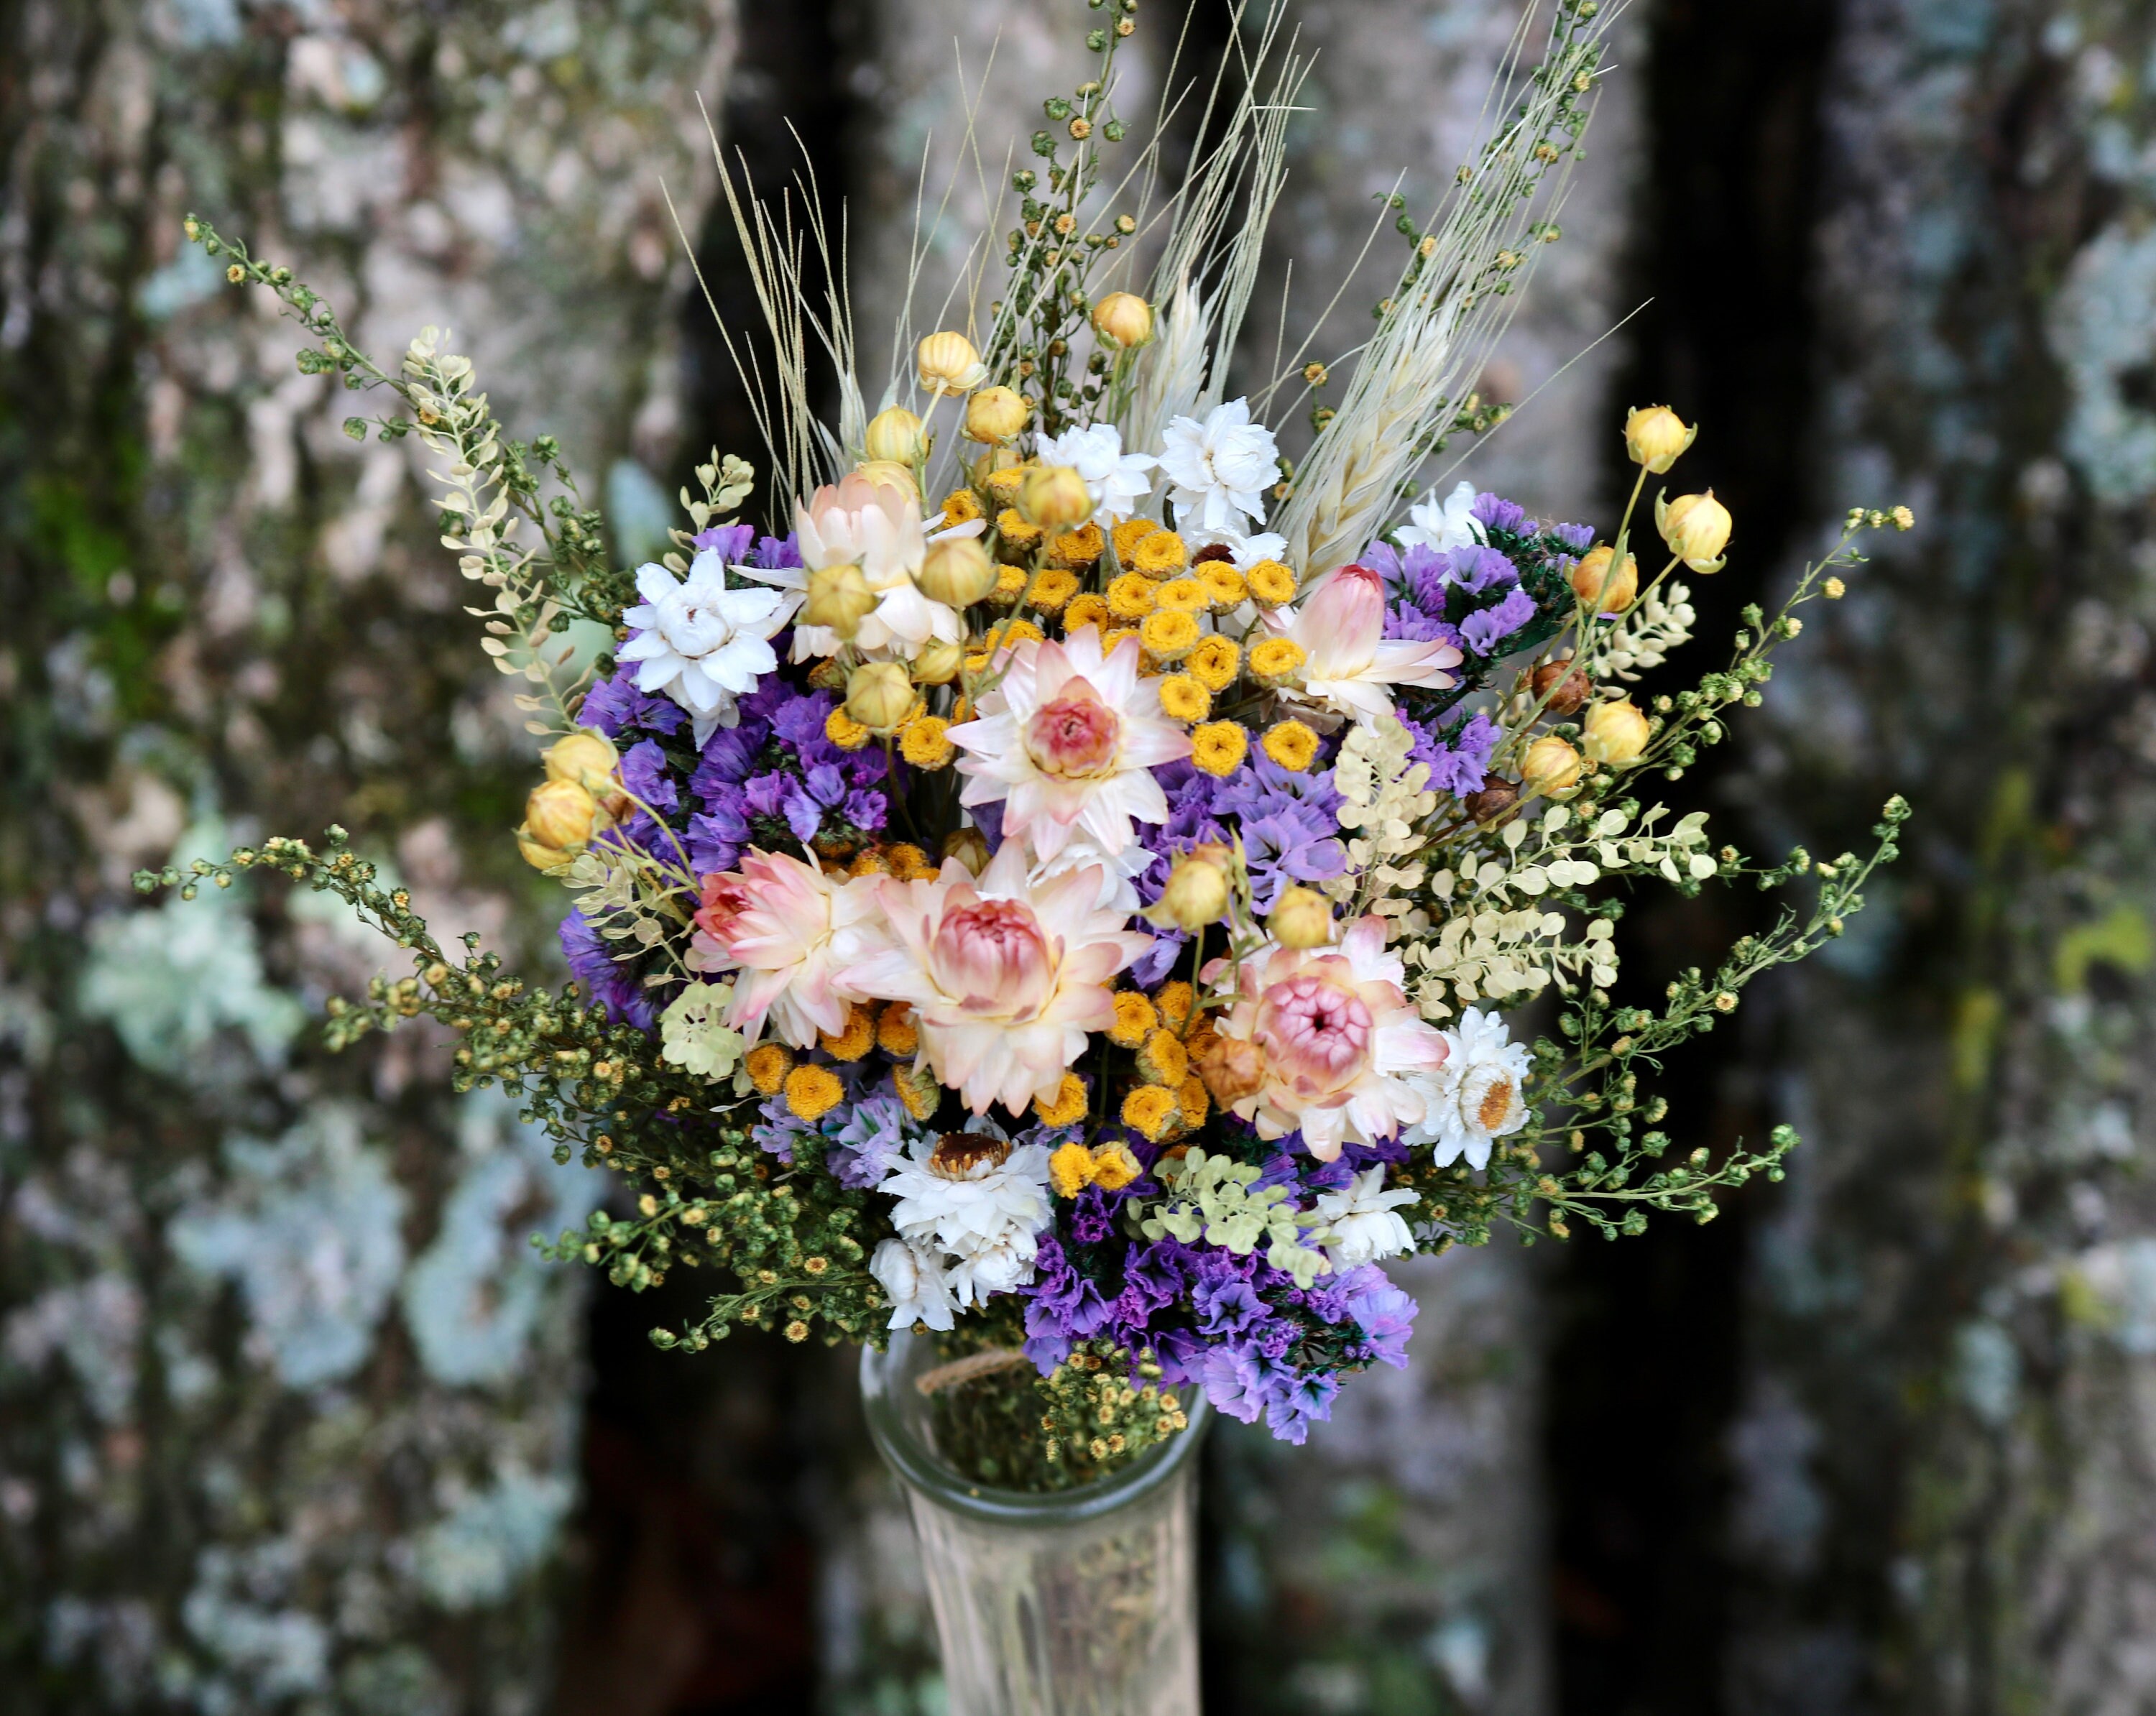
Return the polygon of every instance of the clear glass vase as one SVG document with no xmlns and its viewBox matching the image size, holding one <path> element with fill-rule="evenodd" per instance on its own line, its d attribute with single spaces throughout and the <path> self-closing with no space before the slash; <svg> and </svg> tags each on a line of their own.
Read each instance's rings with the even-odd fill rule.
<svg viewBox="0 0 2156 1716">
<path fill-rule="evenodd" d="M 860 1376 L 865 1409 L 876 1447 L 904 1488 L 921 1552 L 942 1654 L 948 1716 L 1197 1716 L 1200 1708 L 1195 1605 L 1196 1452 L 1210 1412 L 1198 1390 L 1187 1391 L 1188 1428 L 1104 1480 L 1066 1491 L 1033 1495 L 972 1483 L 937 1455 L 928 1400 L 914 1383 L 939 1362 L 931 1341 L 894 1333 L 887 1354 L 863 1349 Z"/>
</svg>

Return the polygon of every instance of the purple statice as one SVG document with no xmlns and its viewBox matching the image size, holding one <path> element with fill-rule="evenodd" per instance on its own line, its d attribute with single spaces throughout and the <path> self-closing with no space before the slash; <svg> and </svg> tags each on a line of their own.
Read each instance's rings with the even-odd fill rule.
<svg viewBox="0 0 2156 1716">
<path fill-rule="evenodd" d="M 1458 649 L 1464 648 L 1461 629 L 1424 608 L 1404 600 L 1393 604 L 1387 611 L 1383 635 L 1388 640 L 1422 642 L 1440 642 Z"/>
<path fill-rule="evenodd" d="M 680 792 L 665 753 L 657 742 L 648 738 L 630 748 L 621 758 L 619 773 L 624 786 L 639 805 L 622 830 L 628 839 L 645 850 L 670 859 L 672 843 L 649 812 L 654 812 L 670 821 L 680 805 Z"/>
<path fill-rule="evenodd" d="M 1468 648 L 1479 655 L 1498 654 L 1502 642 L 1515 635 L 1534 619 L 1538 610 L 1532 596 L 1516 584 L 1496 605 L 1471 613 L 1460 624 L 1459 635 Z"/>
<path fill-rule="evenodd" d="M 1364 1361 L 1381 1363 L 1399 1369 L 1406 1368 L 1406 1349 L 1419 1306 L 1412 1296 L 1393 1283 L 1377 1264 L 1367 1264 L 1348 1272 L 1341 1281 L 1346 1308 L 1362 1334 Z"/>
<path fill-rule="evenodd" d="M 1342 873 L 1346 855 L 1337 839 L 1342 797 L 1332 786 L 1329 771 L 1289 771 L 1254 748 L 1240 767 L 1224 781 L 1212 799 L 1216 815 L 1232 816 L 1244 842 L 1257 911 L 1269 913 L 1286 886 L 1332 880 Z"/>
<path fill-rule="evenodd" d="M 909 1139 L 908 1116 L 901 1102 L 894 1095 L 870 1095 L 833 1112 L 838 1125 L 827 1132 L 826 1164 L 842 1184 L 855 1189 L 870 1189 L 880 1184 Z"/>
<path fill-rule="evenodd" d="M 747 563 L 760 569 L 771 570 L 802 568 L 803 564 L 795 533 L 790 532 L 782 537 L 766 535 L 759 538 L 755 551 Z"/>
<path fill-rule="evenodd" d="M 1471 595 L 1481 595 L 1488 591 L 1517 586 L 1520 575 L 1513 562 L 1501 552 L 1486 547 L 1472 546 L 1453 549 L 1444 557 L 1447 563 L 1442 581 Z"/>
<path fill-rule="evenodd" d="M 1026 1298 L 1024 1351 L 1045 1375 L 1068 1358 L 1076 1342 L 1098 1334 L 1111 1320 L 1114 1308 L 1095 1281 L 1078 1270 L 1060 1241 L 1047 1236 L 1040 1241 L 1032 1284 L 1022 1290 Z"/>
<path fill-rule="evenodd" d="M 738 564 L 742 561 L 755 537 L 754 527 L 747 525 L 710 525 L 693 537 L 692 547 L 697 551 L 716 550 L 722 560 L 730 565 Z"/>
<path fill-rule="evenodd" d="M 1596 533 L 1594 526 L 1577 523 L 1560 523 L 1549 526 L 1548 534 L 1557 540 L 1573 556 L 1584 555 L 1593 545 Z"/>
<path fill-rule="evenodd" d="M 775 845 L 791 840 L 808 846 L 824 836 L 838 838 L 880 832 L 887 819 L 886 759 L 879 750 L 844 751 L 827 738 L 824 727 L 836 701 L 829 692 L 798 691 L 772 675 L 741 701 L 738 727 L 715 732 L 705 748 L 690 785 L 704 808 L 690 832 L 705 855 L 695 861 L 724 860 L 716 867 L 731 867 L 742 846 L 755 841 Z"/>
<path fill-rule="evenodd" d="M 1525 533 L 1528 518 L 1522 507 L 1493 493 L 1486 491 L 1477 494 L 1470 516 L 1483 527 L 1486 532 L 1499 532 L 1516 535 Z"/>
<path fill-rule="evenodd" d="M 655 1013 L 635 964 L 615 960 L 598 931 L 578 910 L 572 910 L 562 921 L 558 932 L 561 944 L 572 971 L 594 1004 L 598 1005 L 612 1022 L 630 1024 L 648 1033 L 655 1029 Z"/>
<path fill-rule="evenodd" d="M 1427 787 L 1462 798 L 1481 790 L 1486 784 L 1490 761 L 1503 730 L 1488 715 L 1477 712 L 1445 735 L 1438 733 L 1435 728 L 1403 717 L 1403 721 L 1417 740 L 1408 760 L 1428 765 Z"/>
<path fill-rule="evenodd" d="M 635 666 L 628 665 L 590 687 L 577 717 L 583 725 L 592 727 L 618 742 L 644 732 L 671 737 L 687 720 L 686 712 L 670 698 L 648 694 L 637 687 Z"/>
</svg>

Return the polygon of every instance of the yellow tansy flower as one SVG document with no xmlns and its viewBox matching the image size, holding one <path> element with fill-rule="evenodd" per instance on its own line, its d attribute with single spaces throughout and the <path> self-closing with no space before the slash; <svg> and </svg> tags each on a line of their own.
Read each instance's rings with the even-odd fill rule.
<svg viewBox="0 0 2156 1716">
<path fill-rule="evenodd" d="M 1211 605 L 1208 593 L 1203 583 L 1196 578 L 1178 578 L 1161 584 L 1155 593 L 1158 608 L 1196 614 L 1206 612 Z"/>
<path fill-rule="evenodd" d="M 1152 583 L 1135 573 L 1126 573 L 1111 580 L 1107 588 L 1106 599 L 1109 614 L 1117 619 L 1133 621 L 1143 619 L 1153 611 L 1157 604 Z"/>
<path fill-rule="evenodd" d="M 1007 467 L 988 473 L 984 486 L 998 509 L 1014 508 L 1019 491 L 1028 474 L 1034 467 L 1029 463 Z"/>
<path fill-rule="evenodd" d="M 1318 737 L 1313 730 L 1298 720 L 1288 719 L 1274 725 L 1265 734 L 1261 743 L 1266 755 L 1279 766 L 1296 773 L 1307 769 L 1317 754 Z"/>
<path fill-rule="evenodd" d="M 871 845 L 859 853 L 847 867 L 849 875 L 855 877 L 892 874 L 890 863 L 882 850 Z"/>
<path fill-rule="evenodd" d="M 1101 1145 L 1093 1152 L 1091 1167 L 1092 1181 L 1105 1190 L 1116 1191 L 1131 1184 L 1143 1173 L 1142 1168 L 1127 1146 L 1119 1142 Z"/>
<path fill-rule="evenodd" d="M 999 657 L 1006 651 L 1026 641 L 1041 641 L 1045 635 L 1040 626 L 1027 619 L 1014 618 L 994 624 L 990 628 L 989 639 L 995 654 Z"/>
<path fill-rule="evenodd" d="M 1196 577 L 1204 588 L 1211 605 L 1217 609 L 1233 609 L 1247 599 L 1250 593 L 1244 575 L 1226 561 L 1215 560 L 1206 563 L 1196 571 Z"/>
<path fill-rule="evenodd" d="M 864 724 L 853 719 L 840 705 L 831 709 L 825 723 L 825 736 L 832 742 L 846 750 L 860 749 L 867 743 L 871 736 L 870 730 Z"/>
<path fill-rule="evenodd" d="M 1125 520 L 1115 525 L 1111 534 L 1118 563 L 1127 565 L 1137 546 L 1143 539 L 1161 531 L 1163 527 L 1155 521 L 1137 517 Z"/>
<path fill-rule="evenodd" d="M 1014 557 L 1021 558 L 1029 557 L 1040 544 L 1043 535 L 1042 527 L 1026 521 L 1014 508 L 1007 507 L 998 514 L 996 522 L 997 557 L 1008 563 Z"/>
<path fill-rule="evenodd" d="M 1089 522 L 1076 531 L 1060 532 L 1049 541 L 1049 560 L 1053 567 L 1076 569 L 1089 569 L 1101 558 L 1106 540 L 1099 525 Z"/>
<path fill-rule="evenodd" d="M 1178 1096 L 1178 1106 L 1183 1125 L 1194 1129 L 1204 1124 L 1209 1110 L 1209 1095 L 1201 1078 L 1194 1073 L 1186 1076 L 1181 1082 Z"/>
<path fill-rule="evenodd" d="M 1093 1153 L 1085 1144 L 1073 1141 L 1064 1143 L 1051 1153 L 1048 1166 L 1052 1187 L 1059 1196 L 1067 1200 L 1075 1199 L 1093 1178 Z"/>
<path fill-rule="evenodd" d="M 1134 1049 L 1142 1045 L 1158 1026 L 1158 1015 L 1152 1002 L 1144 994 L 1133 991 L 1119 991 L 1113 996 L 1116 1020 L 1106 1033 L 1111 1041 L 1122 1047 Z"/>
<path fill-rule="evenodd" d="M 1194 730 L 1192 761 L 1199 769 L 1220 778 L 1232 773 L 1243 762 L 1247 748 L 1247 733 L 1241 726 L 1233 722 L 1218 721 L 1205 723 Z"/>
<path fill-rule="evenodd" d="M 1162 529 L 1144 537 L 1125 559 L 1132 569 L 1152 579 L 1163 579 L 1183 570 L 1188 563 L 1187 552 L 1182 538 L 1175 532 Z"/>
<path fill-rule="evenodd" d="M 789 1050 L 779 1044 L 767 1042 L 749 1051 L 744 1066 L 758 1093 L 767 1097 L 777 1092 L 793 1067 L 794 1057 Z"/>
<path fill-rule="evenodd" d="M 1158 1142 L 1177 1121 L 1178 1109 L 1175 1095 L 1161 1087 L 1148 1085 L 1133 1089 L 1125 1098 L 1121 1109 L 1122 1122 L 1152 1142 Z"/>
<path fill-rule="evenodd" d="M 813 1123 L 834 1108 L 844 1098 L 844 1087 L 837 1076 L 826 1067 L 814 1065 L 798 1066 L 787 1076 L 784 1087 L 787 1107 L 798 1118 Z"/>
<path fill-rule="evenodd" d="M 899 749 L 906 763 L 927 772 L 947 767 L 956 755 L 956 748 L 946 735 L 949 723 L 942 717 L 925 714 L 907 723 L 899 735 Z"/>
<path fill-rule="evenodd" d="M 875 1020 L 872 1009 L 855 1003 L 850 1007 L 845 1028 L 837 1035 L 819 1032 L 819 1046 L 834 1059 L 844 1062 L 856 1061 L 867 1054 L 875 1040 Z"/>
<path fill-rule="evenodd" d="M 1211 694 L 1204 685 L 1188 673 L 1177 673 L 1160 680 L 1158 689 L 1163 712 L 1171 719 L 1189 723 L 1203 721 L 1210 712 Z"/>
<path fill-rule="evenodd" d="M 1242 577 L 1251 599 L 1262 607 L 1273 608 L 1291 600 L 1298 586 L 1296 576 L 1288 567 L 1275 560 L 1263 560 L 1243 573 Z"/>
<path fill-rule="evenodd" d="M 929 865 L 925 850 L 916 844 L 901 842 L 883 849 L 891 874 L 901 880 L 909 880 L 933 876 L 935 867 Z"/>
<path fill-rule="evenodd" d="M 941 507 L 946 527 L 958 526 L 983 518 L 985 515 L 978 496 L 970 488 L 960 488 L 953 491 L 942 500 Z"/>
<path fill-rule="evenodd" d="M 1232 640 L 1214 633 L 1201 639 L 1184 663 L 1184 670 L 1194 677 L 1210 691 L 1218 692 L 1232 684 L 1241 665 L 1240 647 Z"/>
<path fill-rule="evenodd" d="M 1152 999 L 1161 1018 L 1169 1025 L 1179 1030 L 1188 1014 L 1194 998 L 1192 986 L 1188 982 L 1178 979 L 1164 985 L 1156 992 Z"/>
<path fill-rule="evenodd" d="M 1073 598 L 1063 609 L 1063 622 L 1065 635 L 1071 635 L 1090 625 L 1098 627 L 1103 624 L 1109 616 L 1108 604 L 1105 598 L 1095 593 L 1085 593 Z"/>
<path fill-rule="evenodd" d="M 1062 609 L 1079 592 L 1079 578 L 1075 572 L 1059 566 L 1053 566 L 1040 572 L 1034 581 L 1032 593 L 1028 600 L 1028 606 L 1045 613 L 1055 613 Z"/>
<path fill-rule="evenodd" d="M 1102 635 L 1101 646 L 1104 655 L 1112 654 L 1124 640 L 1137 637 L 1136 627 L 1127 626 L 1110 628 Z"/>
<path fill-rule="evenodd" d="M 1291 683 L 1308 658 L 1301 645 L 1289 638 L 1270 638 L 1251 646 L 1247 661 L 1251 676 L 1263 687 L 1276 691 Z"/>
<path fill-rule="evenodd" d="M 1003 608 L 1014 607 L 1024 590 L 1029 574 L 1024 568 L 1014 565 L 1004 565 L 999 570 L 997 582 L 986 599 L 993 605 Z"/>
<path fill-rule="evenodd" d="M 1188 612 L 1162 610 L 1145 618 L 1138 629 L 1142 645 L 1156 659 L 1163 661 L 1178 660 L 1195 646 L 1199 635 L 1197 620 Z"/>
<path fill-rule="evenodd" d="M 1083 1081 L 1075 1073 L 1066 1071 L 1053 1101 L 1044 1102 L 1036 1097 L 1033 1105 L 1034 1112 L 1043 1124 L 1052 1127 L 1061 1127 L 1075 1124 L 1084 1117 L 1088 1106 L 1087 1092 Z"/>
<path fill-rule="evenodd" d="M 876 1043 L 883 1051 L 896 1060 L 905 1060 L 916 1053 L 919 1045 L 918 1025 L 909 1004 L 894 1002 L 886 1004 L 877 1015 Z"/>
<path fill-rule="evenodd" d="M 1184 1045 L 1173 1031 L 1163 1027 L 1150 1033 L 1138 1053 L 1137 1066 L 1141 1076 L 1149 1083 L 1178 1086 L 1189 1070 Z"/>
</svg>

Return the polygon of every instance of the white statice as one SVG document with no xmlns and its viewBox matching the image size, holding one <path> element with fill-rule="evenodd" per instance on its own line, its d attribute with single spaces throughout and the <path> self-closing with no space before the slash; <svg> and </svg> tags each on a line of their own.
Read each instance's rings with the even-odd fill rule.
<svg viewBox="0 0 2156 1716">
<path fill-rule="evenodd" d="M 1218 535 L 1243 528 L 1242 519 L 1262 524 L 1265 511 L 1264 493 L 1280 480 L 1278 450 L 1271 430 L 1251 420 L 1247 400 L 1240 398 L 1214 408 L 1202 422 L 1189 417 L 1175 417 L 1165 429 L 1160 466 L 1173 486 L 1169 497 L 1176 507 L 1178 529 Z"/>
<path fill-rule="evenodd" d="M 892 1330 L 910 1328 L 918 1323 L 933 1330 L 947 1331 L 954 1327 L 954 1301 L 942 1264 L 932 1249 L 896 1236 L 882 1241 L 870 1257 L 869 1271 L 884 1289 L 893 1307 L 888 1325 Z"/>
<path fill-rule="evenodd" d="M 1428 1097 L 1424 1118 L 1401 1134 L 1410 1145 L 1431 1144 L 1434 1164 L 1442 1167 L 1462 1159 L 1476 1169 L 1486 1167 L 1494 1139 L 1521 1130 L 1530 1115 L 1522 1089 L 1531 1064 L 1527 1049 L 1513 1041 L 1497 1015 L 1469 1006 L 1456 1027 L 1441 1031 L 1449 1051 L 1442 1065 L 1417 1079 Z"/>
<path fill-rule="evenodd" d="M 619 661 L 635 665 L 639 691 L 667 695 L 689 712 L 694 721 L 694 742 L 700 748 L 716 728 L 736 725 L 737 699 L 753 691 L 760 678 L 778 666 L 769 641 L 784 625 L 793 605 L 775 589 L 727 588 L 725 563 L 716 549 L 698 552 L 682 581 L 659 563 L 645 563 L 637 573 L 637 590 L 644 600 L 622 614 L 633 635 L 616 650 Z"/>
<path fill-rule="evenodd" d="M 1043 466 L 1065 466 L 1075 470 L 1086 481 L 1096 509 L 1092 518 L 1105 527 L 1134 513 L 1152 491 L 1152 471 L 1159 461 L 1152 455 L 1123 453 L 1119 429 L 1111 424 L 1098 424 L 1070 429 L 1060 435 L 1040 434 L 1037 439 L 1036 458 Z"/>
<path fill-rule="evenodd" d="M 1040 1236 L 1050 1222 L 1047 1148 L 1036 1143 L 984 1152 L 960 1172 L 937 1160 L 937 1141 L 925 1138 L 914 1140 L 877 1188 L 895 1200 L 891 1217 L 903 1241 L 932 1256 L 941 1253 L 943 1277 L 957 1306 L 969 1308 L 1032 1280 Z M 981 1137 L 1002 1143 L 988 1122 L 973 1122 Z"/>
<path fill-rule="evenodd" d="M 1414 1236 L 1398 1209 L 1417 1202 L 1419 1195 L 1411 1189 L 1384 1190 L 1385 1166 L 1382 1163 L 1355 1175 L 1346 1189 L 1322 1193 L 1316 1201 L 1316 1213 L 1332 1234 L 1324 1248 L 1336 1271 L 1341 1272 L 1409 1252 L 1414 1246 Z"/>
<path fill-rule="evenodd" d="M 1482 544 L 1487 540 L 1481 523 L 1471 515 L 1477 493 L 1472 483 L 1463 479 L 1444 501 L 1433 497 L 1410 508 L 1410 522 L 1394 532 L 1403 547 L 1421 546 L 1440 552 Z"/>
</svg>

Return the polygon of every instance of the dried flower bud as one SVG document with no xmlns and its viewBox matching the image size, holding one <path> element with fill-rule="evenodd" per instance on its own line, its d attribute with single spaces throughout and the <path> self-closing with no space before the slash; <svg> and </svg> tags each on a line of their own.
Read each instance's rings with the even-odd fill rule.
<svg viewBox="0 0 2156 1716">
<path fill-rule="evenodd" d="M 1630 607 L 1636 598 L 1638 584 L 1636 557 L 1628 553 L 1620 565 L 1614 565 L 1614 550 L 1608 545 L 1597 545 L 1577 563 L 1569 578 L 1577 597 L 1597 614 L 1620 614 Z"/>
<path fill-rule="evenodd" d="M 978 828 L 968 826 L 957 829 L 944 839 L 941 856 L 947 861 L 955 858 L 977 877 L 988 867 L 991 856 L 985 837 Z"/>
<path fill-rule="evenodd" d="M 1615 702 L 1599 702 L 1589 707 L 1584 719 L 1584 748 L 1588 756 L 1600 763 L 1620 764 L 1635 761 L 1646 748 L 1650 735 L 1647 717 L 1628 699 Z"/>
<path fill-rule="evenodd" d="M 983 599 L 995 585 L 998 571 L 985 545 L 977 537 L 947 538 L 929 547 L 914 582 L 921 593 L 931 600 L 960 609 Z"/>
<path fill-rule="evenodd" d="M 920 463 L 927 452 L 921 419 L 905 407 L 894 406 L 883 410 L 869 421 L 865 437 L 865 451 L 868 462 L 888 461 L 910 467 Z"/>
<path fill-rule="evenodd" d="M 1069 466 L 1043 466 L 1029 472 L 1019 491 L 1019 511 L 1027 521 L 1050 530 L 1075 527 L 1087 519 L 1096 509 L 1084 477 Z"/>
<path fill-rule="evenodd" d="M 1527 750 L 1522 770 L 1523 784 L 1547 795 L 1563 791 L 1575 785 L 1581 773 L 1582 759 L 1578 753 L 1563 738 L 1552 735 L 1537 740 Z"/>
<path fill-rule="evenodd" d="M 844 706 L 847 714 L 874 732 L 886 736 L 902 724 L 912 711 L 916 696 L 906 667 L 891 661 L 855 667 L 849 677 Z"/>
<path fill-rule="evenodd" d="M 573 782 L 595 794 L 603 794 L 610 784 L 619 761 L 617 749 L 605 735 L 590 727 L 580 727 L 547 748 L 541 756 L 548 779 Z"/>
<path fill-rule="evenodd" d="M 1481 789 L 1468 795 L 1462 802 L 1464 809 L 1477 824 L 1486 824 L 1497 819 L 1511 809 L 1519 799 L 1519 788 L 1516 784 L 1500 778 L 1489 778 Z"/>
<path fill-rule="evenodd" d="M 1656 498 L 1656 525 L 1672 552 L 1695 573 L 1707 573 L 1718 572 L 1724 563 L 1724 554 L 1734 526 L 1732 515 L 1708 491 L 1702 494 L 1683 496 L 1672 503 Z"/>
<path fill-rule="evenodd" d="M 527 797 L 525 825 L 519 835 L 537 846 L 564 857 L 585 846 L 597 829 L 601 814 L 598 802 L 583 785 L 567 779 L 550 779 L 534 788 Z"/>
<path fill-rule="evenodd" d="M 1672 410 L 1663 405 L 1631 410 L 1625 424 L 1624 436 L 1631 461 L 1657 475 L 1667 472 L 1677 458 L 1691 445 L 1697 434 L 1697 426 L 1686 427 Z"/>
<path fill-rule="evenodd" d="M 1215 1100 L 1225 1108 L 1264 1088 L 1265 1073 L 1262 1055 L 1254 1042 L 1214 1035 L 1208 1035 L 1196 1056 L 1196 1066 L 1201 1079 Z"/>
<path fill-rule="evenodd" d="M 1531 693 L 1548 713 L 1563 717 L 1576 712 L 1587 700 L 1592 688 L 1584 675 L 1575 668 L 1570 660 L 1546 662 L 1534 670 L 1530 680 Z"/>
<path fill-rule="evenodd" d="M 1229 849 L 1215 842 L 1199 845 L 1173 860 L 1169 878 L 1157 903 L 1143 915 L 1158 926 L 1193 931 L 1218 922 L 1228 911 L 1229 898 L 1228 866 L 1233 858 Z"/>
<path fill-rule="evenodd" d="M 916 350 L 916 370 L 921 386 L 937 395 L 955 395 L 967 393 L 978 386 L 987 372 L 976 347 L 963 334 L 948 330 L 929 334 L 919 342 Z"/>
<path fill-rule="evenodd" d="M 807 575 L 806 596 L 800 618 L 808 624 L 832 629 L 842 641 L 851 641 L 863 620 L 876 609 L 880 599 L 869 585 L 860 567 L 851 563 L 819 568 Z"/>
<path fill-rule="evenodd" d="M 956 677 L 963 664 L 964 650 L 963 645 L 954 642 L 932 638 L 911 661 L 912 675 L 916 683 L 925 685 L 945 685 Z"/>
<path fill-rule="evenodd" d="M 1116 291 L 1102 298 L 1092 311 L 1092 324 L 1105 343 L 1126 350 L 1134 349 L 1147 344 L 1153 337 L 1153 313 L 1145 301 L 1127 291 Z"/>
<path fill-rule="evenodd" d="M 916 502 L 920 500 L 920 491 L 911 465 L 891 460 L 870 460 L 856 466 L 856 474 L 871 484 L 896 491 L 901 495 Z"/>
<path fill-rule="evenodd" d="M 1332 903 L 1316 891 L 1299 886 L 1283 890 L 1269 919 L 1269 927 L 1275 940 L 1286 948 L 1303 949 L 1325 945 L 1332 939 Z"/>
<path fill-rule="evenodd" d="M 980 390 L 967 400 L 963 432 L 968 439 L 999 446 L 1014 440 L 1025 429 L 1031 415 L 1030 402 L 1011 388 L 999 385 Z"/>
</svg>

